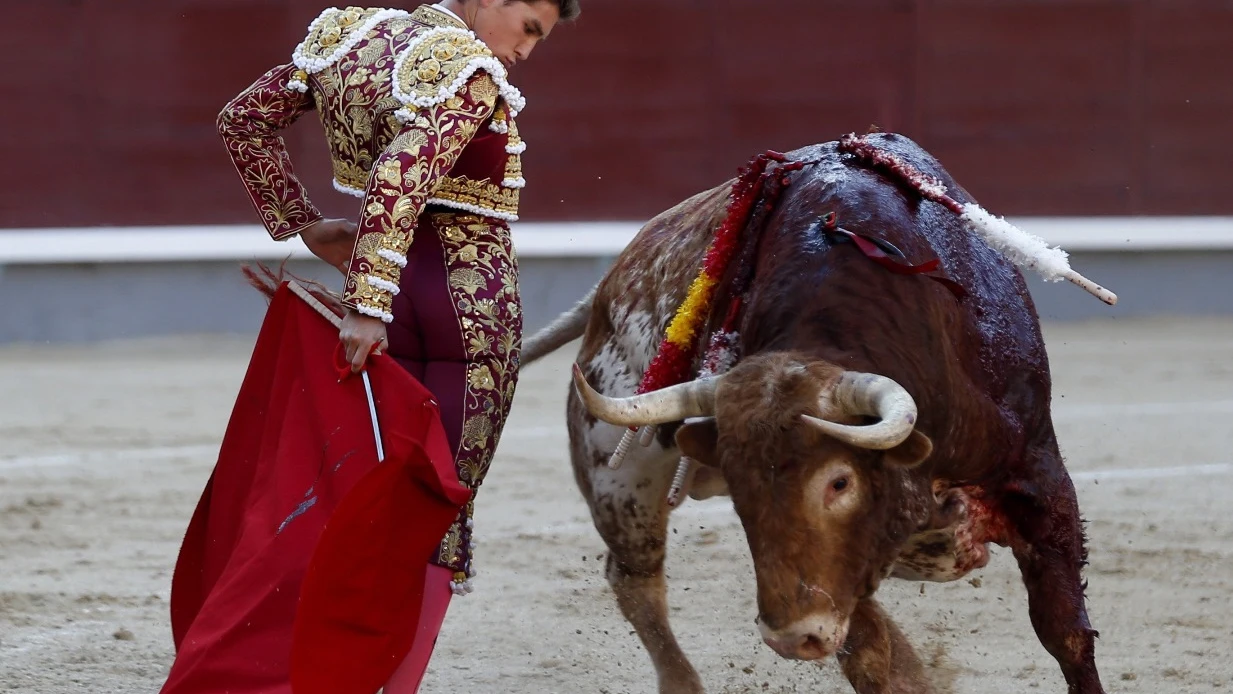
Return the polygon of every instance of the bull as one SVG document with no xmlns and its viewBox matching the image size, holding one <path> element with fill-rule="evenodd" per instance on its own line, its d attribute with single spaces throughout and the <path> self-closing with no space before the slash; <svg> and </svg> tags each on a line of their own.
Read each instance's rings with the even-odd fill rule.
<svg viewBox="0 0 1233 694">
<path fill-rule="evenodd" d="M 691 497 L 729 494 L 744 529 L 755 568 L 759 628 L 765 643 L 785 658 L 816 660 L 837 654 L 843 673 L 860 694 L 931 692 L 920 659 L 874 596 L 885 577 L 951 582 L 988 563 L 990 542 L 1011 549 L 1022 574 L 1036 636 L 1058 663 L 1072 694 L 1102 693 L 1084 594 L 1085 539 L 1075 491 L 1059 450 L 1050 413 L 1051 377 L 1036 310 L 1019 269 L 953 212 L 923 198 L 900 178 L 846 153 L 837 141 L 793 151 L 787 160 L 803 162 L 762 229 L 739 326 L 739 362 L 726 373 L 639 395 L 635 391 L 724 214 L 728 183 L 697 195 L 648 222 L 589 296 L 526 344 L 524 365 L 577 337 L 582 337 L 567 407 L 570 455 L 576 480 L 607 548 L 606 574 L 618 605 L 651 656 L 661 693 L 702 693 L 700 678 L 677 643 L 669 623 L 664 567 L 673 471 L 681 457 L 697 462 Z M 836 216 L 852 234 L 874 239 L 906 259 L 934 259 L 963 293 L 917 276 L 889 272 L 824 228 Z M 903 135 L 877 134 L 867 141 L 939 182 L 958 203 L 975 203 L 934 158 Z M 660 427 L 615 470 L 609 462 L 629 427 Z"/>
</svg>

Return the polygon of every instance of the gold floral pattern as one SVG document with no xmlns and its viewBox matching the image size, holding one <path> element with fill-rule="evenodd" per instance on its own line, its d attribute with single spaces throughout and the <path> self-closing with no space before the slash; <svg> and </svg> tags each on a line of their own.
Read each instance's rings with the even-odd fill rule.
<svg viewBox="0 0 1233 694">
<path fill-rule="evenodd" d="M 487 364 L 480 364 L 478 365 L 473 365 L 469 372 L 469 381 L 472 388 L 479 390 L 492 390 L 495 386 L 495 382 L 493 378 L 491 370 Z"/>
<path fill-rule="evenodd" d="M 295 234 L 321 218 L 294 174 L 279 132 L 315 106 L 329 145 L 334 178 L 339 189 L 362 197 L 369 187 L 376 163 L 405 129 L 398 113 L 407 111 L 394 93 L 394 71 L 399 57 L 417 38 L 434 29 L 467 29 L 459 20 L 426 4 L 411 12 L 351 7 L 324 11 L 296 51 L 296 63 L 273 69 L 230 103 L 219 117 L 219 128 L 244 184 L 269 233 L 280 240 Z M 490 180 L 483 180 L 491 166 L 482 160 L 475 166 L 460 166 L 465 172 L 439 171 L 431 203 L 491 215 L 508 220 L 517 219 L 518 190 L 500 187 L 502 171 L 522 170 L 519 163 L 496 167 Z M 433 78 L 438 90 L 445 77 L 458 72 L 474 56 L 484 57 L 487 48 L 474 39 L 458 44 L 454 40 L 423 43 L 425 67 L 440 70 Z M 496 129 L 506 133 L 513 120 L 500 88 L 493 80 L 470 79 L 444 105 L 447 110 L 462 111 L 470 104 L 498 103 L 493 119 L 501 122 Z M 430 144 L 428 108 L 417 108 L 411 117 L 417 126 L 411 141 L 399 143 L 403 149 L 413 150 Z M 414 185 L 420 172 L 410 170 L 399 185 L 385 172 L 381 178 L 388 188 Z M 475 134 L 481 124 L 468 131 L 458 130 L 446 145 L 453 146 Z M 303 92 L 290 88 L 290 84 L 302 85 Z"/>
<path fill-rule="evenodd" d="M 478 217 L 458 216 L 456 224 L 445 226 L 441 238 L 449 260 L 452 295 L 461 320 L 463 335 L 470 359 L 478 365 L 469 378 L 468 409 L 489 413 L 501 411 L 499 421 L 503 421 L 512 396 L 521 342 L 521 320 L 516 261 L 507 228 L 480 221 Z M 477 487 L 487 472 L 490 455 L 483 455 L 495 430 L 469 418 L 464 428 L 463 449 L 458 461 L 460 479 Z M 469 457 L 464 451 L 475 448 L 477 455 Z M 457 270 L 469 271 L 464 274 L 456 274 Z M 454 228 L 463 233 L 450 233 Z"/>
<path fill-rule="evenodd" d="M 381 246 L 391 251 L 394 256 L 405 256 L 410 243 L 412 232 L 429 199 L 430 193 L 445 173 L 452 168 L 466 145 L 495 110 L 495 100 L 478 101 L 469 98 L 448 101 L 438 106 L 422 109 L 414 122 L 406 126 L 375 163 L 375 171 L 364 194 L 368 204 L 360 217 L 357 245 L 372 235 L 381 239 Z M 398 285 L 401 267 L 383 254 L 374 260 L 354 253 L 344 290 L 344 302 L 369 315 L 391 316 L 393 294 L 380 288 L 382 282 Z M 485 73 L 477 73 L 472 79 L 476 81 L 492 81 Z"/>
<path fill-rule="evenodd" d="M 462 290 L 471 295 L 481 290 L 487 288 L 487 282 L 481 273 L 474 269 L 470 268 L 462 268 L 454 270 L 450 274 L 450 283 L 451 287 Z"/>
<path fill-rule="evenodd" d="M 516 216 L 520 200 L 519 189 L 507 188 L 488 180 L 472 180 L 464 176 L 442 178 L 432 197 L 432 202 L 449 206 L 462 206 L 460 209 L 479 208 L 496 212 L 502 217 Z"/>
<path fill-rule="evenodd" d="M 406 98 L 410 100 L 432 100 L 438 98 L 443 89 L 451 93 L 455 91 L 454 83 L 463 78 L 464 71 L 476 69 L 471 65 L 473 59 L 486 59 L 495 61 L 495 57 L 487 47 L 463 29 L 451 30 L 443 29 L 444 33 L 434 35 L 408 49 L 410 53 L 402 59 L 401 67 L 394 76 Z"/>
<path fill-rule="evenodd" d="M 517 380 L 522 327 L 516 258 L 507 226 L 479 216 L 450 213 L 433 213 L 430 218 L 445 251 L 450 288 L 469 362 L 464 403 L 465 412 L 460 443 L 455 462 L 460 481 L 475 491 L 482 483 L 488 470 L 513 398 Z M 465 510 L 451 529 L 440 549 L 437 563 L 461 571 L 468 571 L 470 561 L 470 510 Z"/>
<path fill-rule="evenodd" d="M 330 149 L 334 179 L 343 187 L 353 190 L 365 190 L 375 162 L 403 128 L 395 114 L 402 104 L 391 94 L 390 86 L 397 49 L 409 42 L 413 33 L 407 30 L 416 25 L 408 18 L 393 18 L 379 25 L 376 31 L 388 32 L 389 36 L 377 36 L 369 39 L 356 49 L 346 53 L 327 68 L 313 75 L 309 82 Z"/>
<path fill-rule="evenodd" d="M 302 185 L 295 175 L 284 141 L 278 133 L 313 108 L 313 100 L 308 95 L 288 88 L 286 84 L 297 70 L 294 65 L 283 65 L 268 72 L 228 103 L 218 116 L 217 123 L 218 130 L 255 208 L 268 232 L 273 238 L 281 240 L 294 235 L 322 218 L 321 213 L 309 201 Z"/>
<path fill-rule="evenodd" d="M 321 218 L 295 177 L 279 131 L 310 110 L 317 109 L 329 145 L 335 181 L 342 189 L 361 195 L 360 226 L 344 293 L 347 303 L 390 315 L 392 300 L 389 284 L 396 284 L 416 233 L 438 233 L 445 250 L 446 276 L 467 360 L 462 437 L 455 458 L 460 481 L 475 490 L 486 475 L 512 400 L 517 377 L 522 325 L 515 255 L 504 220 L 517 219 L 518 190 L 502 186 L 502 174 L 521 173 L 521 144 L 513 118 L 523 105 L 520 93 L 505 81 L 499 63 L 483 63 L 473 75 L 457 68 L 461 61 L 486 60 L 486 49 L 478 40 L 421 41 L 426 52 L 408 58 L 414 78 L 432 85 L 404 84 L 414 92 L 426 94 L 435 86 L 434 105 L 407 108 L 395 93 L 397 59 L 431 29 L 466 29 L 465 24 L 426 4 L 412 13 L 351 7 L 323 12 L 293 57 L 294 63 L 273 69 L 234 99 L 219 116 L 219 130 L 266 228 L 276 238 L 287 238 Z M 469 570 L 472 503 L 461 512 L 434 561 L 461 573 L 464 581 Z M 427 204 L 461 212 L 424 212 Z M 488 138 L 482 146 L 468 147 L 474 137 Z M 459 32 L 436 32 L 457 38 Z"/>
</svg>

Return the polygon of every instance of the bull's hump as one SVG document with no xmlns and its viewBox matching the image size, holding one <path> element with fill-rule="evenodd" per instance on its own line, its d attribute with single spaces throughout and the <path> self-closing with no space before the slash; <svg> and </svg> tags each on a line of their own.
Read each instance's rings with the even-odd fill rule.
<svg viewBox="0 0 1233 694">
<path fill-rule="evenodd" d="M 649 221 L 622 253 L 600 286 L 596 301 L 597 307 L 607 312 L 612 331 L 623 346 L 632 348 L 660 335 L 686 295 L 690 284 L 699 272 L 706 249 L 725 208 L 727 184 L 696 195 Z"/>
</svg>

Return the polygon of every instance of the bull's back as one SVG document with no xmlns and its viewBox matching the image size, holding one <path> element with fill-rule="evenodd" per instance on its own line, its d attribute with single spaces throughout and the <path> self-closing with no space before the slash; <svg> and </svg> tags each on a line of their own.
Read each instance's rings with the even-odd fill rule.
<svg viewBox="0 0 1233 694">
<path fill-rule="evenodd" d="M 647 367 L 671 318 L 686 296 L 690 284 L 697 274 L 714 231 L 726 211 L 727 195 L 732 183 L 726 183 L 688 199 L 650 220 L 623 251 L 598 287 L 591 317 L 583 342 L 580 360 L 584 362 L 604 348 L 605 343 L 614 343 L 622 350 L 630 368 L 640 372 Z"/>
<path fill-rule="evenodd" d="M 819 301 L 842 301 L 867 316 L 895 315 L 898 327 L 910 322 L 930 345 L 913 351 L 923 362 L 919 369 L 945 373 L 947 362 L 971 375 L 971 382 L 993 400 L 1025 413 L 1046 408 L 1050 389 L 1048 366 L 1035 308 L 1020 271 L 941 204 L 926 201 L 889 174 L 868 167 L 840 153 L 836 141 L 792 152 L 793 159 L 814 161 L 794 183 L 772 222 L 780 255 L 801 258 L 792 269 L 800 278 L 799 296 L 817 296 Z M 821 238 L 815 222 L 830 210 L 838 212 L 840 226 L 857 233 L 885 239 L 904 252 L 909 262 L 922 263 L 937 257 L 943 276 L 961 285 L 966 295 L 959 301 L 944 287 L 922 277 L 890 277 L 891 272 L 857 255 L 852 245 Z M 916 168 L 941 180 L 950 196 L 961 203 L 976 202 L 927 151 L 908 138 L 893 133 L 868 136 L 875 145 Z M 856 296 L 852 286 L 862 280 L 896 288 L 894 293 Z M 890 338 L 877 333 L 867 336 L 868 341 L 885 342 Z M 835 267 L 842 267 L 849 277 L 835 275 Z M 833 254 L 844 254 L 846 263 L 838 263 Z"/>
<path fill-rule="evenodd" d="M 839 211 L 841 226 L 856 232 L 887 239 L 915 262 L 939 258 L 944 275 L 960 284 L 968 294 L 961 302 L 922 278 L 914 278 L 922 288 L 902 301 L 920 303 L 919 310 L 902 313 L 930 323 L 922 326 L 939 350 L 953 360 L 957 353 L 980 387 L 991 398 L 1028 411 L 1049 395 L 1048 367 L 1035 309 L 1020 272 L 941 205 L 924 201 L 883 173 L 864 166 L 839 152 L 836 141 L 792 151 L 790 159 L 813 162 L 797 175 L 764 229 L 761 246 L 779 257 L 771 267 L 760 266 L 755 285 L 765 285 L 771 274 L 782 296 L 760 309 L 775 322 L 789 321 L 798 311 L 784 305 L 807 300 L 826 301 L 849 292 L 829 292 L 828 275 L 818 268 L 838 246 L 831 245 L 821 254 L 817 222 L 827 211 Z M 645 371 L 667 326 L 696 275 L 714 231 L 725 213 L 731 181 L 689 198 L 649 221 L 619 257 L 599 287 L 578 361 L 585 364 L 607 349 L 634 375 Z M 930 154 L 910 139 L 893 133 L 869 136 L 877 146 L 942 181 L 950 196 L 963 203 L 975 201 Z M 901 299 L 890 299 L 888 310 L 902 312 Z M 883 268 L 867 263 L 865 272 L 888 273 Z M 872 305 L 861 300 L 861 312 L 872 311 Z"/>
<path fill-rule="evenodd" d="M 959 217 L 939 204 L 914 200 L 914 196 L 905 196 L 902 206 L 912 224 L 909 228 L 926 240 L 932 254 L 940 260 L 946 276 L 960 284 L 967 294 L 960 304 L 966 324 L 978 333 L 985 356 L 997 355 L 998 359 L 1011 361 L 1023 367 L 1039 366 L 1045 355 L 1038 317 L 1024 278 L 1019 269 L 965 225 Z M 896 134 L 881 134 L 872 137 L 880 147 L 942 181 L 950 197 L 961 203 L 976 203 L 975 199 L 955 181 L 938 161 L 911 139 Z"/>
</svg>

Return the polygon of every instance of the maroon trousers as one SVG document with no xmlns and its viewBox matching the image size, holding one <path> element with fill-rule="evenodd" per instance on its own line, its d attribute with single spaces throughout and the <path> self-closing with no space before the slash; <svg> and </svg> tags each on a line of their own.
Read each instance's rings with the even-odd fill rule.
<svg viewBox="0 0 1233 694">
<path fill-rule="evenodd" d="M 389 354 L 435 396 L 462 483 L 475 491 L 488 469 L 511 404 L 517 379 L 522 327 L 516 260 L 506 223 L 473 214 L 430 208 L 420 219 L 393 304 L 394 321 L 388 326 Z M 469 503 L 447 534 L 433 563 L 453 570 L 457 581 L 465 580 L 470 568 L 470 516 L 473 508 Z"/>
</svg>

